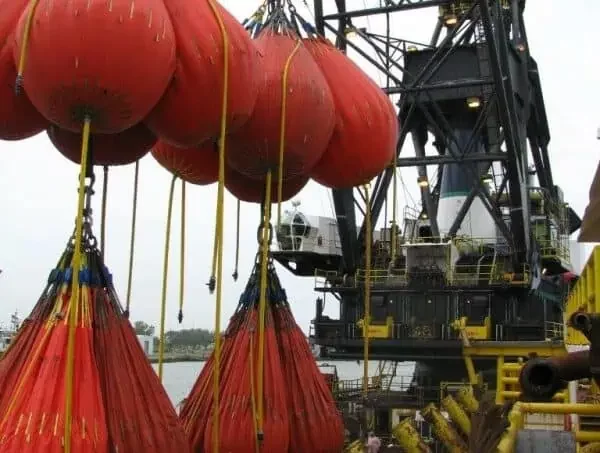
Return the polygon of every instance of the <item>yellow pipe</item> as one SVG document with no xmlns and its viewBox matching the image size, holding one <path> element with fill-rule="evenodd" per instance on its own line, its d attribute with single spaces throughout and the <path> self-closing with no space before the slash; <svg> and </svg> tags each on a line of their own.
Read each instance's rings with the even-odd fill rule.
<svg viewBox="0 0 600 453">
<path fill-rule="evenodd" d="M 472 388 L 470 387 L 463 387 L 459 389 L 456 395 L 456 398 L 458 402 L 467 413 L 472 414 L 476 412 L 479 408 L 479 404 L 478 400 L 474 397 Z"/>
<path fill-rule="evenodd" d="M 471 431 L 471 422 L 469 417 L 466 413 L 451 395 L 447 395 L 441 402 L 442 406 L 448 413 L 451 419 L 454 423 L 465 435 L 469 436 Z"/>
<path fill-rule="evenodd" d="M 577 442 L 600 442 L 600 432 L 596 431 L 575 431 L 575 437 Z"/>
<path fill-rule="evenodd" d="M 524 413 L 564 414 L 572 414 L 596 416 L 600 416 L 600 404 L 595 404 L 573 403 L 568 404 L 554 403 L 520 403 L 520 410 Z"/>
<path fill-rule="evenodd" d="M 467 447 L 462 439 L 459 435 L 446 420 L 432 402 L 423 410 L 422 415 L 427 422 L 433 425 L 436 437 L 441 441 L 450 453 L 467 453 Z"/>
<path fill-rule="evenodd" d="M 406 418 L 392 429 L 392 434 L 399 444 L 405 453 L 431 453 L 429 447 L 425 444 L 417 430 L 415 428 L 410 418 Z"/>
</svg>

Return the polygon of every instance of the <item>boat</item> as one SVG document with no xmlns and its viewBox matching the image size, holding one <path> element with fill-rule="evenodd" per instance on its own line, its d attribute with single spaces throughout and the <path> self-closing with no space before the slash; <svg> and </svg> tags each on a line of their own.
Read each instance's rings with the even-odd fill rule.
<svg viewBox="0 0 600 453">
<path fill-rule="evenodd" d="M 21 321 L 16 310 L 11 316 L 11 321 L 8 327 L 4 327 L 0 324 L 0 358 L 10 345 L 12 340 L 17 334 Z"/>
</svg>

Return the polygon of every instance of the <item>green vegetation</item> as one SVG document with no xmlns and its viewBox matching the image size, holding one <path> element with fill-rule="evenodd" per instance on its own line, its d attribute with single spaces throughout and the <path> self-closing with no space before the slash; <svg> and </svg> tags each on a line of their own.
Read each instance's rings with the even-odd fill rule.
<svg viewBox="0 0 600 453">
<path fill-rule="evenodd" d="M 206 353 L 211 351 L 213 342 L 214 335 L 213 331 L 202 329 L 184 329 L 180 330 L 170 330 L 165 333 L 165 352 L 173 354 L 187 354 Z M 143 321 L 135 321 L 134 328 L 137 335 L 143 335 L 154 336 L 155 346 L 156 351 L 158 348 L 158 343 L 159 339 L 156 335 L 156 330 L 154 326 L 150 325 Z"/>
</svg>

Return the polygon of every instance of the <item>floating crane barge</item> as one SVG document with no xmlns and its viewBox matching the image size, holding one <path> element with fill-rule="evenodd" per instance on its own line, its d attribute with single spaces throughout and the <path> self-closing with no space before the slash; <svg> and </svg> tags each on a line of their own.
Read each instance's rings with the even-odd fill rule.
<svg viewBox="0 0 600 453">
<path fill-rule="evenodd" d="M 383 425 L 392 429 L 395 422 L 385 412 L 393 406 L 404 414 L 462 390 L 465 383 L 476 388 L 496 389 L 497 404 L 521 396 L 518 378 L 524 360 L 533 357 L 558 357 L 566 355 L 565 316 L 576 312 L 573 291 L 578 279 L 570 263 L 569 236 L 581 228 L 581 221 L 553 180 L 549 155 L 550 135 L 538 66 L 528 42 L 524 18 L 525 0 L 474 1 L 402 0 L 381 2 L 381 7 L 350 9 L 344 0 L 335 0 L 336 10 L 325 10 L 334 3 L 314 0 L 317 29 L 335 37 L 338 48 L 351 53 L 383 74 L 384 89 L 397 105 L 400 133 L 395 164 L 378 176 L 369 194 L 358 189 L 332 190 L 335 218 L 309 217 L 296 208 L 287 214 L 277 234 L 279 248 L 272 256 L 296 275 L 315 278 L 315 290 L 319 292 L 310 338 L 328 360 L 364 360 L 366 345 L 369 359 L 390 362 L 416 361 L 415 374 L 409 387 L 381 394 L 382 386 L 358 385 L 353 398 L 383 416 Z M 392 18 L 420 8 L 436 8 L 438 12 L 429 43 L 397 37 Z M 397 169 L 415 167 L 421 199 L 421 208 L 397 211 Z M 385 34 L 362 27 L 365 18 L 384 18 Z M 339 300 L 339 315 L 335 320 L 324 315 L 324 301 Z M 587 286 L 598 268 L 596 251 L 587 267 Z M 345 401 L 353 399 L 348 388 L 339 391 Z M 569 401 L 565 392 L 553 398 Z M 432 178 L 431 166 L 438 168 Z"/>
</svg>

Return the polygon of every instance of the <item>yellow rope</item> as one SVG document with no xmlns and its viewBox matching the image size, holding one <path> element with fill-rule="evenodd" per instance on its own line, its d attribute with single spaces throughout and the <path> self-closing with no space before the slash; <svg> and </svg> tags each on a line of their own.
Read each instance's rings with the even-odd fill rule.
<svg viewBox="0 0 600 453">
<path fill-rule="evenodd" d="M 369 364 L 369 338 L 370 316 L 371 309 L 370 302 L 371 261 L 372 245 L 372 236 L 371 213 L 369 188 L 366 184 L 364 188 L 366 209 L 365 207 L 365 223 L 366 227 L 365 244 L 365 269 L 364 292 L 364 320 L 363 327 L 364 349 L 363 392 L 366 398 L 368 395 Z"/>
<path fill-rule="evenodd" d="M 223 47 L 223 83 L 222 106 L 219 145 L 219 173 L 217 203 L 217 211 L 215 239 L 216 252 L 213 256 L 213 277 L 216 277 L 215 335 L 213 387 L 213 428 L 212 437 L 214 453 L 220 453 L 220 429 L 219 425 L 220 417 L 220 377 L 221 355 L 221 333 L 222 285 L 224 202 L 225 168 L 225 158 L 227 127 L 227 113 L 229 94 L 228 90 L 229 80 L 229 37 L 220 12 L 215 0 L 209 0 L 209 4 L 221 31 Z"/>
<path fill-rule="evenodd" d="M 181 231 L 180 254 L 180 283 L 179 306 L 179 313 L 178 318 L 180 324 L 183 318 L 183 309 L 185 290 L 185 234 L 186 228 L 186 183 L 182 179 L 181 194 Z"/>
<path fill-rule="evenodd" d="M 109 167 L 105 165 L 103 168 L 103 185 L 102 194 L 101 217 L 101 233 L 100 248 L 103 259 L 105 255 L 105 242 L 106 224 L 107 206 L 108 184 L 108 175 Z"/>
<path fill-rule="evenodd" d="M 238 276 L 239 260 L 240 234 L 240 223 L 241 203 L 239 199 L 237 199 L 236 225 L 236 238 L 235 261 L 235 266 L 234 270 L 233 275 L 234 280 L 237 280 Z"/>
<path fill-rule="evenodd" d="M 26 62 L 28 45 L 29 41 L 31 26 L 33 22 L 33 18 L 37 7 L 39 3 L 39 0 L 31 0 L 25 24 L 23 31 L 22 41 L 21 42 L 19 59 L 17 71 L 17 81 L 22 80 Z"/>
<path fill-rule="evenodd" d="M 263 231 L 261 247 L 261 264 L 260 287 L 259 312 L 259 339 L 258 362 L 258 386 L 258 430 L 259 434 L 263 434 L 264 402 L 264 356 L 265 334 L 266 301 L 267 279 L 267 265 L 269 246 L 269 237 L 270 233 L 269 228 L 270 222 L 271 206 L 272 174 L 270 170 L 266 176 L 264 208 Z"/>
<path fill-rule="evenodd" d="M 250 374 L 251 396 L 251 404 L 253 416 L 253 424 L 255 432 L 255 449 L 256 453 L 260 453 L 260 445 L 258 433 L 259 433 L 258 420 L 257 415 L 258 415 L 256 403 L 256 391 L 254 379 L 254 332 L 252 332 L 250 336 L 250 349 L 249 360 Z"/>
<path fill-rule="evenodd" d="M 87 117 L 84 122 L 82 138 L 78 201 L 75 234 L 75 239 L 72 270 L 72 285 L 68 323 L 68 339 L 66 368 L 65 391 L 65 428 L 64 439 L 65 453 L 71 453 L 71 437 L 72 419 L 74 362 L 75 356 L 75 337 L 80 290 L 79 285 L 79 271 L 81 270 L 84 209 L 86 193 L 85 188 L 89 147 L 90 130 L 91 122 Z"/>
<path fill-rule="evenodd" d="M 173 175 L 170 186 L 167 216 L 166 233 L 164 255 L 164 262 L 162 288 L 161 313 L 160 324 L 159 351 L 158 374 L 160 382 L 162 382 L 165 339 L 166 304 L 167 300 L 168 272 L 170 248 L 171 222 L 172 218 L 174 191 L 177 176 Z"/>
<path fill-rule="evenodd" d="M 289 72 L 293 58 L 299 49 L 302 43 L 299 38 L 296 45 L 288 57 L 283 68 L 282 81 L 282 102 L 281 107 L 280 130 L 279 158 L 278 173 L 278 189 L 277 193 L 278 197 L 277 216 L 277 231 L 280 227 L 281 217 L 281 207 L 283 190 L 283 168 L 284 158 L 285 142 L 287 107 L 288 83 Z"/>
<path fill-rule="evenodd" d="M 134 256 L 135 245 L 136 229 L 137 209 L 138 195 L 139 173 L 139 159 L 135 164 L 134 186 L 133 197 L 132 220 L 130 242 L 130 252 L 128 274 L 128 280 L 126 300 L 126 314 L 129 316 L 131 297 Z"/>
<path fill-rule="evenodd" d="M 391 248 L 392 268 L 394 265 L 396 256 L 397 244 L 397 152 L 398 151 L 394 150 L 394 154 L 392 172 L 393 183 L 392 192 L 393 197 L 392 212 L 392 226 L 391 230 L 392 235 L 391 240 Z"/>
</svg>

